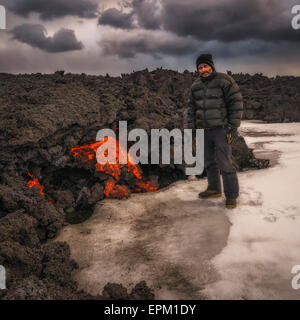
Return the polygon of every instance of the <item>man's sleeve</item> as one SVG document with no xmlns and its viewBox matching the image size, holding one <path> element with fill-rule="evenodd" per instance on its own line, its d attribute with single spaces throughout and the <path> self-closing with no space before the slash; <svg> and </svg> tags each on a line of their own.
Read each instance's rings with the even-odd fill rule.
<svg viewBox="0 0 300 320">
<path fill-rule="evenodd" d="M 188 106 L 184 116 L 184 129 L 195 129 L 195 101 L 193 98 L 192 90 L 190 90 L 190 92 L 188 102 Z"/>
<path fill-rule="evenodd" d="M 228 123 L 229 123 L 231 127 L 239 127 L 241 122 L 244 107 L 243 106 L 243 99 L 241 91 L 239 87 L 235 81 L 232 77 L 228 76 L 225 81 L 225 85 L 223 86 L 224 98 L 226 105 L 227 111 L 227 115 Z"/>
</svg>

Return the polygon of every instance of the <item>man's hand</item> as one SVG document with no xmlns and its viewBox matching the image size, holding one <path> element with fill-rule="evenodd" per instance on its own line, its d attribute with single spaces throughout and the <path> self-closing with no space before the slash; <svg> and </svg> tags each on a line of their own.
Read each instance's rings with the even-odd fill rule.
<svg viewBox="0 0 300 320">
<path fill-rule="evenodd" d="M 237 141 L 239 137 L 239 133 L 238 132 L 237 127 L 232 127 L 228 125 L 224 128 L 226 132 L 227 140 L 229 144 L 233 144 Z"/>
</svg>

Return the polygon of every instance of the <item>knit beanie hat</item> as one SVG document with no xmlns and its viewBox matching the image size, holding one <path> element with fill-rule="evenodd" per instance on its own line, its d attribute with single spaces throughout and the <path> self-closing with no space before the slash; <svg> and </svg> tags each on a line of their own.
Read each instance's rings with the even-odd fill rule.
<svg viewBox="0 0 300 320">
<path fill-rule="evenodd" d="M 196 61 L 196 68 L 198 71 L 198 67 L 201 63 L 205 63 L 211 66 L 213 70 L 214 69 L 215 69 L 214 63 L 213 61 L 212 54 L 206 53 L 208 54 L 203 54 L 199 55 Z"/>
</svg>

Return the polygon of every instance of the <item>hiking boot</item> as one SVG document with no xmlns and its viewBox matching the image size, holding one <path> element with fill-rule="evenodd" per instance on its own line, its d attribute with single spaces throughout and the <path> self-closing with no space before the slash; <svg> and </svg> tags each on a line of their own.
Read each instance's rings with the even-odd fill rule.
<svg viewBox="0 0 300 320">
<path fill-rule="evenodd" d="M 207 189 L 206 191 L 202 192 L 199 193 L 199 198 L 203 199 L 214 198 L 220 197 L 222 196 L 221 192 L 220 192 L 216 190 L 211 190 Z"/>
<path fill-rule="evenodd" d="M 226 198 L 226 208 L 231 209 L 236 208 L 237 204 L 237 200 L 232 198 Z"/>
</svg>

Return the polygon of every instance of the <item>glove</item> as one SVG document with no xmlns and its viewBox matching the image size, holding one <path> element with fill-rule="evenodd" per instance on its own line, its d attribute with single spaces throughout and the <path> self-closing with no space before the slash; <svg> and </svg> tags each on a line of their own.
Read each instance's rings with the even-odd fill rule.
<svg viewBox="0 0 300 320">
<path fill-rule="evenodd" d="M 239 134 L 237 128 L 238 127 L 232 127 L 229 125 L 225 127 L 225 130 L 227 138 L 228 144 L 232 144 L 236 143 L 236 142 L 239 138 Z"/>
</svg>

